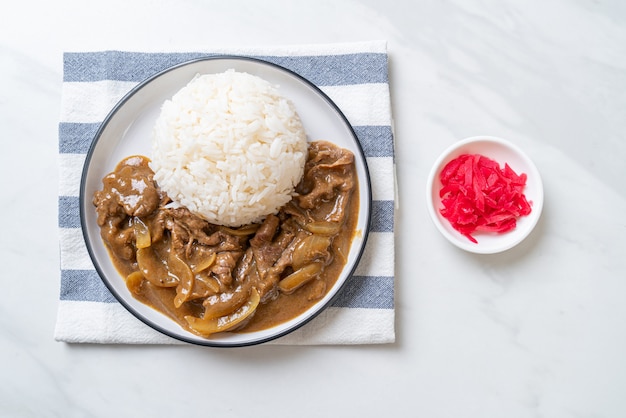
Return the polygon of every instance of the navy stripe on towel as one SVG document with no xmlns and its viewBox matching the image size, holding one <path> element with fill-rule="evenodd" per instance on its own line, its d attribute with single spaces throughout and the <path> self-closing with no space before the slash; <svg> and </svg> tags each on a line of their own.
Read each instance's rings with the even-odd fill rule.
<svg viewBox="0 0 626 418">
<path fill-rule="evenodd" d="M 333 302 L 332 306 L 338 307 L 378 309 L 394 309 L 394 277 L 381 276 L 352 276 L 349 280 L 349 284 L 345 286 L 340 294 Z M 106 287 L 95 270 L 61 270 L 60 300 L 85 301 L 111 303 L 117 301 Z"/>
<path fill-rule="evenodd" d="M 101 52 L 81 53 L 68 52 L 64 54 L 64 82 L 89 82 L 105 80 L 140 82 L 169 67 L 194 59 L 219 55 L 203 53 L 143 53 L 119 51 L 105 51 Z M 260 59 L 277 64 L 293 71 L 318 86 L 331 86 L 376 83 L 388 83 L 387 57 L 386 53 L 364 53 L 362 54 L 352 54 L 317 56 L 294 56 L 290 57 L 280 56 L 254 56 Z M 359 71 L 353 70 L 359 67 Z"/>
<path fill-rule="evenodd" d="M 381 276 L 352 276 L 348 281 L 342 291 L 333 302 L 331 306 L 346 308 L 394 309 L 394 277 Z"/>
<path fill-rule="evenodd" d="M 116 302 L 115 298 L 106 287 L 95 270 L 61 270 L 61 279 L 60 300 L 84 301 L 101 302 L 109 303 Z"/>
<path fill-rule="evenodd" d="M 391 126 L 387 125 L 380 126 L 354 126 L 353 128 L 358 139 L 362 147 L 364 153 L 366 157 L 393 157 L 394 155 L 393 136 Z"/>
<path fill-rule="evenodd" d="M 61 122 L 58 127 L 59 135 L 59 152 L 63 153 L 86 154 L 88 151 L 101 123 L 81 123 Z M 393 139 L 391 127 L 387 126 L 354 126 L 353 128 L 362 147 L 365 157 L 394 157 Z"/>
<path fill-rule="evenodd" d="M 80 228 L 81 226 L 80 222 L 79 205 L 79 197 L 71 196 L 59 196 L 58 203 L 58 223 L 60 228 Z"/>
<path fill-rule="evenodd" d="M 88 151 L 90 146 L 101 123 L 77 123 L 61 122 L 58 127 L 59 139 L 59 152 L 63 154 L 86 154 Z"/>
<path fill-rule="evenodd" d="M 380 201 L 374 200 L 372 203 L 372 211 L 370 228 L 371 232 L 394 232 L 394 201 Z"/>
</svg>

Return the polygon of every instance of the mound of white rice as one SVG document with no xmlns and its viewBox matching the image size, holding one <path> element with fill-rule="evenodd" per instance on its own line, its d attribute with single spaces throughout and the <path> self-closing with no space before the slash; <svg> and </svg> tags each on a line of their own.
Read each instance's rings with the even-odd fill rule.
<svg viewBox="0 0 626 418">
<path fill-rule="evenodd" d="M 307 153 L 307 147 L 305 131 L 292 103 L 281 96 L 276 88 L 261 78 L 245 73 L 230 70 L 223 73 L 197 76 L 163 105 L 155 125 L 151 163 L 158 184 L 176 204 L 187 208 L 212 223 L 228 226 L 238 226 L 260 221 L 290 201 L 295 187 L 302 177 Z"/>
</svg>

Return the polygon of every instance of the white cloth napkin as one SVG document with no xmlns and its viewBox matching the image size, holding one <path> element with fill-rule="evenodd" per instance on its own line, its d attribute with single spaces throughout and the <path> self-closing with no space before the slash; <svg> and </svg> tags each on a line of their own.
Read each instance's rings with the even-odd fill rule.
<svg viewBox="0 0 626 418">
<path fill-rule="evenodd" d="M 55 334 L 55 340 L 76 343 L 174 344 L 179 342 L 148 327 L 123 308 L 106 288 L 96 272 L 86 250 L 81 231 L 78 206 L 80 178 L 86 153 L 100 124 L 115 104 L 133 87 L 153 74 L 178 63 L 203 56 L 221 54 L 251 56 L 273 62 L 294 71 L 320 87 L 341 109 L 352 125 L 364 150 L 370 171 L 374 203 L 371 230 L 365 251 L 356 271 L 333 304 L 312 321 L 294 332 L 270 343 L 302 345 L 331 344 L 371 344 L 395 342 L 394 311 L 394 221 L 395 203 L 394 150 L 388 78 L 388 61 L 385 41 L 356 43 L 242 48 L 188 52 L 136 52 L 118 51 L 68 52 L 64 54 L 64 74 L 62 90 L 62 111 L 59 126 L 59 162 L 60 174 L 59 197 L 60 272 L 61 286 Z"/>
</svg>

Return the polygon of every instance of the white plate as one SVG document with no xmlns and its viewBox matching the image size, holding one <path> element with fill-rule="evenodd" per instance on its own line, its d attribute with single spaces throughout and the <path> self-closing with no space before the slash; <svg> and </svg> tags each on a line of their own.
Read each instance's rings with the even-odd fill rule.
<svg viewBox="0 0 626 418">
<path fill-rule="evenodd" d="M 214 346 L 239 346 L 257 344 L 277 338 L 298 328 L 320 313 L 333 299 L 353 272 L 362 254 L 368 234 L 371 209 L 371 189 L 368 170 L 362 149 L 352 128 L 340 110 L 322 91 L 300 76 L 279 66 L 260 60 L 241 57 L 211 57 L 191 61 L 175 66 L 155 75 L 135 88 L 120 101 L 103 122 L 87 155 L 80 186 L 80 213 L 83 233 L 87 248 L 95 267 L 105 284 L 122 305 L 143 322 L 157 330 L 176 339 L 196 344 Z M 150 156 L 153 127 L 163 102 L 171 97 L 197 74 L 220 73 L 230 69 L 249 73 L 260 77 L 277 86 L 282 95 L 294 103 L 307 133 L 307 140 L 327 140 L 354 152 L 359 183 L 360 209 L 356 236 L 352 245 L 347 264 L 336 283 L 326 296 L 305 313 L 287 322 L 267 330 L 249 333 L 234 333 L 224 334 L 208 339 L 199 337 L 183 329 L 172 320 L 133 298 L 120 275 L 113 265 L 101 238 L 92 199 L 94 193 L 102 188 L 102 178 L 114 169 L 118 162 L 128 156 L 138 154 Z"/>
<path fill-rule="evenodd" d="M 491 136 L 475 136 L 460 141 L 454 144 L 442 153 L 433 166 L 430 172 L 427 183 L 426 198 L 429 212 L 435 225 L 445 238 L 458 247 L 469 252 L 484 254 L 494 254 L 513 248 L 527 237 L 534 228 L 540 217 L 543 205 L 543 189 L 542 180 L 538 170 L 530 158 L 519 148 L 510 142 L 500 138 Z M 453 228 L 449 222 L 441 214 L 439 210 L 443 207 L 439 195 L 441 187 L 439 175 L 444 166 L 449 162 L 462 154 L 481 154 L 494 160 L 502 166 L 506 163 L 518 174 L 527 173 L 527 181 L 524 193 L 532 208 L 531 213 L 517 219 L 517 227 L 513 230 L 502 234 L 490 233 L 477 233 L 473 234 L 479 243 L 474 243 Z"/>
</svg>

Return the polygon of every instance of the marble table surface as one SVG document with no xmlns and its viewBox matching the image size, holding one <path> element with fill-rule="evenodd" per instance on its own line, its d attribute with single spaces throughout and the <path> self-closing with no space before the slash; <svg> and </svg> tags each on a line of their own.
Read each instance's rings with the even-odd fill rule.
<svg viewBox="0 0 626 418">
<path fill-rule="evenodd" d="M 470 0 L 364 1 L 320 0 L 315 2 L 259 1 L 47 1 L 14 2 L 0 25 L 0 128 L 5 149 L 0 155 L 3 191 L 0 280 L 5 297 L 0 305 L 0 417 L 36 417 L 185 416 L 199 413 L 223 417 L 405 416 L 409 417 L 614 418 L 626 416 L 626 114 L 626 3 L 616 0 Z M 115 49 L 148 50 L 345 42 L 382 39 L 388 42 L 392 107 L 394 115 L 399 206 L 396 215 L 396 343 L 366 346 L 259 346 L 242 349 L 210 349 L 193 346 L 72 345 L 53 340 L 59 285 L 59 256 L 57 230 L 57 134 L 61 94 L 63 51 Z M 479 134 L 499 136 L 513 141 L 530 155 L 542 174 L 546 198 L 542 217 L 533 234 L 513 250 L 492 256 L 467 254 L 445 241 L 429 219 L 425 204 L 425 184 L 430 167 L 441 152 L 457 140 Z"/>
</svg>

